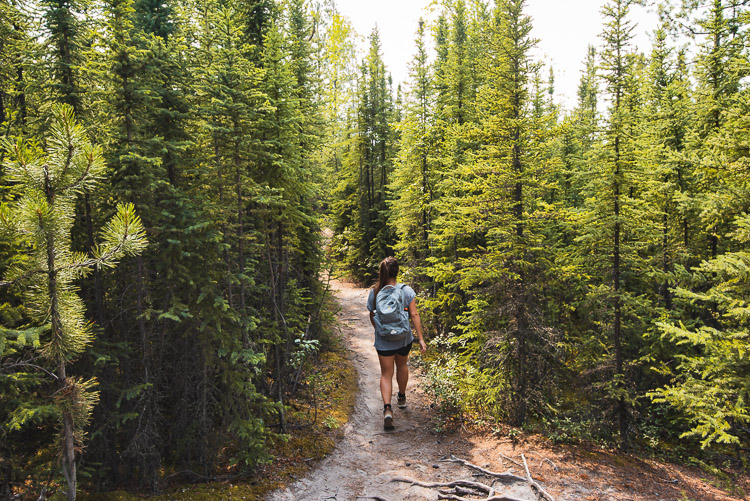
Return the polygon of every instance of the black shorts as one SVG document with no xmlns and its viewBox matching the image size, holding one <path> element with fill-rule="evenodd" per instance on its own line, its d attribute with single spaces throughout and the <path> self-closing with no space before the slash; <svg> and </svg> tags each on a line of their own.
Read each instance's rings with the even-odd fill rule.
<svg viewBox="0 0 750 501">
<path fill-rule="evenodd" d="M 379 356 L 388 357 L 393 356 L 397 354 L 403 356 L 408 356 L 412 346 L 413 341 L 407 345 L 401 348 L 393 350 L 376 350 Z"/>
</svg>

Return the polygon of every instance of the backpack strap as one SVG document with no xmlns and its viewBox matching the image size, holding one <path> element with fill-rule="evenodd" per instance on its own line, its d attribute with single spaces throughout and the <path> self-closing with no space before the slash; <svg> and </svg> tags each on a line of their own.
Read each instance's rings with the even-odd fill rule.
<svg viewBox="0 0 750 501">
<path fill-rule="evenodd" d="M 403 289 L 406 285 L 402 283 L 398 283 L 395 287 L 397 293 L 399 293 L 402 306 L 403 308 L 404 306 L 404 310 L 408 310 L 408 305 L 403 304 L 405 303 L 404 298 Z"/>
</svg>

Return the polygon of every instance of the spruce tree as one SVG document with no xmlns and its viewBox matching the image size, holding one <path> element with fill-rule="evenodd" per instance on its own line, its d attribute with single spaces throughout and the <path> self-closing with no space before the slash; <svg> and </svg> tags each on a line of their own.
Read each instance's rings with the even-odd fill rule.
<svg viewBox="0 0 750 501">
<path fill-rule="evenodd" d="M 393 224 L 400 241 L 398 248 L 402 263 L 412 267 L 420 266 L 429 255 L 429 238 L 432 226 L 431 215 L 431 207 L 434 201 L 435 192 L 434 153 L 432 149 L 432 131 L 433 85 L 424 38 L 425 34 L 425 22 L 420 18 L 416 39 L 416 53 L 410 67 L 412 81 L 410 94 L 407 99 L 406 112 L 400 127 L 402 139 L 391 189 L 395 191 L 392 207 Z"/>
<path fill-rule="evenodd" d="M 741 31 L 743 15 L 747 15 L 746 3 L 735 0 L 707 0 L 689 5 L 688 14 L 699 13 L 699 17 L 693 20 L 690 35 L 700 40 L 696 63 L 695 114 L 697 118 L 691 140 L 689 160 L 698 166 L 697 171 L 700 181 L 695 202 L 700 209 L 701 231 L 701 258 L 716 258 L 721 251 L 720 245 L 725 223 L 731 221 L 736 214 L 728 213 L 726 201 L 720 193 L 726 191 L 721 173 L 723 167 L 714 163 L 711 148 L 707 146 L 724 124 L 726 115 L 722 112 L 736 96 L 740 88 L 741 78 L 748 73 L 742 62 L 746 57 L 745 42 L 747 35 Z"/>
<path fill-rule="evenodd" d="M 32 17 L 26 13 L 17 2 L 4 2 L 0 7 L 0 63 L 0 120 L 0 137 L 28 132 L 27 121 L 29 110 L 27 95 L 30 90 L 27 60 L 34 60 L 40 55 L 32 34 Z"/>
<path fill-rule="evenodd" d="M 46 27 L 49 33 L 50 40 L 54 48 L 52 62 L 52 77 L 49 81 L 53 95 L 58 96 L 60 102 L 68 104 L 72 107 L 77 116 L 81 117 L 83 110 L 83 91 L 81 83 L 82 77 L 80 67 L 83 63 L 82 44 L 82 31 L 86 28 L 80 20 L 82 16 L 82 6 L 74 0 L 49 0 L 42 3 L 45 9 L 44 15 Z"/>
<path fill-rule="evenodd" d="M 747 329 L 744 320 L 748 260 L 746 251 L 748 236 L 747 192 L 748 136 L 747 118 L 750 111 L 748 89 L 740 85 L 741 77 L 747 74 L 748 54 L 739 47 L 746 46 L 748 34 L 737 28 L 750 17 L 750 9 L 738 2 L 716 0 L 702 4 L 705 8 L 691 29 L 693 35 L 705 37 L 697 58 L 695 104 L 686 106 L 692 128 L 684 136 L 682 153 L 674 162 L 681 172 L 688 170 L 692 183 L 679 200 L 686 208 L 682 208 L 684 248 L 690 251 L 688 264 L 694 265 L 696 256 L 704 259 L 688 273 L 675 274 L 674 307 L 668 321 L 659 321 L 660 340 L 677 360 L 676 366 L 660 365 L 661 374 L 669 379 L 662 386 L 649 394 L 655 402 L 668 404 L 688 420 L 688 425 L 680 437 L 698 437 L 703 448 L 720 444 L 733 444 L 737 453 L 747 442 L 746 428 L 750 419 L 748 385 Z M 682 69 L 675 84 L 679 90 L 688 84 Z"/>
<path fill-rule="evenodd" d="M 377 265 L 383 256 L 390 254 L 393 243 L 393 229 L 387 223 L 386 215 L 388 195 L 387 189 L 392 171 L 394 148 L 394 135 L 391 128 L 393 117 L 393 100 L 380 50 L 380 39 L 378 31 L 374 29 L 370 37 L 370 49 L 367 57 L 361 63 L 357 94 L 357 103 L 353 118 L 352 133 L 344 169 L 346 173 L 337 189 L 337 197 L 340 201 L 334 209 L 337 214 L 336 230 L 340 237 L 336 244 L 346 268 L 352 271 L 355 277 L 364 282 L 368 282 L 375 276 Z"/>
<path fill-rule="evenodd" d="M 670 343 L 677 362 L 675 368 L 662 364 L 661 371 L 670 379 L 664 386 L 651 392 L 650 397 L 657 403 L 664 402 L 681 412 L 688 420 L 689 426 L 680 437 L 698 437 L 703 448 L 720 444 L 734 444 L 737 452 L 748 443 L 746 430 L 750 419 L 750 378 L 750 359 L 747 348 L 749 334 L 745 320 L 748 309 L 747 299 L 747 279 L 750 268 L 750 257 L 746 250 L 750 237 L 750 219 L 745 207 L 733 220 L 727 237 L 733 249 L 712 259 L 705 260 L 694 269 L 692 277 L 684 281 L 675 289 L 676 298 L 681 304 L 698 305 L 701 314 L 696 318 L 681 321 L 658 322 L 662 340 Z M 750 159 L 746 146 L 749 136 L 747 124 L 750 93 L 745 89 L 725 112 L 726 120 L 715 140 L 710 145 L 714 158 L 721 159 L 728 169 L 725 180 L 735 186 L 735 194 L 747 201 L 747 166 Z"/>
<path fill-rule="evenodd" d="M 485 326 L 497 333 L 487 341 L 493 348 L 483 360 L 486 377 L 500 377 L 509 387 L 507 401 L 509 421 L 517 425 L 524 423 L 530 411 L 536 411 L 533 402 L 543 400 L 548 372 L 544 369 L 550 361 L 549 351 L 551 331 L 545 327 L 537 284 L 539 275 L 544 273 L 546 258 L 538 247 L 540 228 L 538 224 L 547 217 L 537 206 L 536 199 L 543 194 L 539 181 L 542 138 L 534 136 L 537 129 L 533 124 L 545 114 L 542 110 L 534 117 L 533 99 L 530 94 L 531 82 L 535 69 L 529 54 L 536 41 L 531 36 L 531 20 L 524 12 L 525 2 L 521 0 L 508 0 L 498 3 L 494 15 L 491 49 L 484 79 L 487 83 L 478 96 L 479 115 L 487 117 L 481 124 L 480 135 L 482 147 L 477 156 L 477 181 L 486 177 L 488 182 L 480 199 L 488 215 L 481 218 L 485 227 L 487 253 L 483 259 L 496 273 L 495 278 L 466 275 L 470 279 L 476 280 L 489 304 Z"/>
<path fill-rule="evenodd" d="M 690 112 L 690 90 L 684 62 L 684 52 L 674 57 L 667 46 L 666 27 L 662 25 L 655 33 L 655 40 L 648 69 L 644 101 L 644 116 L 640 139 L 641 148 L 645 153 L 639 160 L 644 171 L 651 173 L 650 182 L 646 189 L 645 198 L 652 204 L 653 224 L 659 229 L 654 242 L 661 250 L 653 265 L 654 269 L 661 271 L 661 282 L 658 287 L 662 307 L 672 309 L 672 294 L 671 290 L 676 265 L 689 266 L 689 262 L 679 258 L 688 252 L 687 238 L 693 217 L 689 205 L 684 202 L 689 199 L 692 188 L 692 173 L 684 159 L 687 135 L 691 121 Z"/>
<path fill-rule="evenodd" d="M 608 346 L 613 359 L 612 382 L 602 384 L 608 398 L 614 402 L 614 413 L 620 436 L 620 446 L 625 450 L 629 445 L 629 407 L 631 403 L 629 378 L 625 371 L 627 353 L 631 353 L 632 348 L 628 342 L 630 330 L 623 326 L 624 310 L 631 307 L 629 294 L 635 289 L 631 281 L 638 275 L 633 271 L 634 247 L 630 242 L 635 241 L 635 223 L 640 218 L 634 210 L 639 206 L 632 203 L 633 185 L 633 143 L 631 139 L 635 131 L 636 117 L 630 105 L 636 91 L 633 84 L 634 63 L 630 47 L 634 27 L 628 18 L 631 2 L 627 0 L 612 0 L 602 8 L 605 24 L 601 37 L 604 44 L 601 53 L 601 74 L 610 104 L 604 134 L 604 143 L 597 154 L 598 178 L 590 178 L 587 189 L 593 189 L 590 200 L 591 217 L 599 219 L 603 224 L 595 225 L 593 219 L 586 222 L 590 238 L 609 250 L 605 253 L 598 253 L 596 263 L 602 278 L 609 276 L 595 295 L 611 306 L 612 316 L 604 321 L 611 340 Z"/>
<path fill-rule="evenodd" d="M 464 0 L 456 0 L 452 10 L 450 48 L 445 66 L 446 70 L 445 78 L 448 100 L 446 104 L 446 115 L 449 120 L 460 125 L 467 119 L 468 111 L 467 109 L 470 105 L 470 91 L 471 85 L 469 80 L 470 72 L 468 61 L 468 49 L 467 10 Z"/>
</svg>

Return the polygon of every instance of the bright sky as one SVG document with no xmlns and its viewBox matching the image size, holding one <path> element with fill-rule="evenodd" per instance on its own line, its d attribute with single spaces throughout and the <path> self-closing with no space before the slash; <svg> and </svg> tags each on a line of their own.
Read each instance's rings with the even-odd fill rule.
<svg viewBox="0 0 750 501">
<path fill-rule="evenodd" d="M 536 57 L 552 63 L 555 72 L 557 100 L 569 108 L 575 105 L 577 88 L 588 45 L 602 46 L 599 37 L 602 28 L 601 7 L 606 0 L 527 0 L 527 12 L 532 18 L 533 27 L 532 36 L 539 39 Z M 336 0 L 339 11 L 350 19 L 356 31 L 363 36 L 360 42 L 363 52 L 370 42 L 366 40 L 376 23 L 380 32 L 384 60 L 394 79 L 394 89 L 397 84 L 408 80 L 408 64 L 414 56 L 414 39 L 419 17 L 433 18 L 426 8 L 434 1 L 428 0 Z M 631 22 L 637 23 L 634 44 L 641 52 L 650 53 L 651 34 L 659 21 L 653 8 L 631 6 Z"/>
</svg>

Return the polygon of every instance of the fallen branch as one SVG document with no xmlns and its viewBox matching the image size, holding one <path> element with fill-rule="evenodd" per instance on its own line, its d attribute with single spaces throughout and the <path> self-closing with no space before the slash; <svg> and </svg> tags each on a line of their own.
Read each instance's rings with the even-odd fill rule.
<svg viewBox="0 0 750 501">
<path fill-rule="evenodd" d="M 526 473 L 527 481 L 531 487 L 535 492 L 540 499 L 548 501 L 555 501 L 554 498 L 543 489 L 540 484 L 533 480 L 529 471 L 527 463 L 525 456 L 522 453 L 521 455 Z"/>
<path fill-rule="evenodd" d="M 545 461 L 546 461 L 551 465 L 555 472 L 557 472 L 559 471 L 557 466 L 556 466 L 554 462 L 553 462 L 549 459 L 545 457 L 544 457 L 542 458 L 541 458 L 539 466 L 541 467 L 542 463 Z"/>
<path fill-rule="evenodd" d="M 499 453 L 500 457 L 515 465 L 519 467 L 520 467 L 524 466 L 511 458 L 501 453 Z"/>
<path fill-rule="evenodd" d="M 478 471 L 485 475 L 496 478 L 500 480 L 513 481 L 518 481 L 522 482 L 527 480 L 521 477 L 508 472 L 502 473 L 494 472 L 473 464 L 463 459 L 451 455 L 450 458 L 444 458 L 439 461 L 458 463 Z"/>
<path fill-rule="evenodd" d="M 549 459 L 543 456 L 539 453 L 538 452 L 530 451 L 529 454 L 533 454 L 539 457 L 540 461 L 539 466 L 541 467 L 543 463 L 545 461 L 549 463 L 555 471 L 557 473 L 558 469 L 554 462 L 553 462 Z"/>
</svg>

